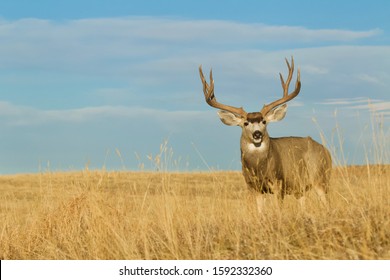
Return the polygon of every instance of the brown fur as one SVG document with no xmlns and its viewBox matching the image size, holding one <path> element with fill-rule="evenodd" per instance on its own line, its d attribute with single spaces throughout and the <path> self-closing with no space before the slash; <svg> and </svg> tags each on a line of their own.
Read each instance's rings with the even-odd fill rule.
<svg viewBox="0 0 390 280">
<path fill-rule="evenodd" d="M 247 116 L 247 121 L 252 122 L 250 123 L 260 122 L 264 120 L 263 115 L 259 112 L 256 112 L 252 113 L 248 113 Z"/>
<path fill-rule="evenodd" d="M 249 147 L 243 138 L 241 142 L 241 153 L 243 174 L 247 184 L 252 189 L 264 193 L 277 193 L 281 199 L 287 194 L 293 194 L 298 198 L 313 186 L 320 189 L 325 193 L 328 191 L 331 170 L 332 166 L 330 154 L 326 148 L 309 137 L 304 138 L 296 137 L 270 138 L 266 135 L 262 145 L 267 148 L 258 151 L 249 149 Z"/>
</svg>

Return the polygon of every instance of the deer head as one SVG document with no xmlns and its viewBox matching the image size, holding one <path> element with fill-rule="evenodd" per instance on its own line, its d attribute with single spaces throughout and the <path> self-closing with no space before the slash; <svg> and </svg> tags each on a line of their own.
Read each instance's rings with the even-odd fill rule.
<svg viewBox="0 0 390 280">
<path fill-rule="evenodd" d="M 292 57 L 291 62 L 291 66 L 286 58 L 286 63 L 289 71 L 288 76 L 285 82 L 281 73 L 280 78 L 283 90 L 283 97 L 266 105 L 258 112 L 247 113 L 242 107 L 234 107 L 217 102 L 214 92 L 214 81 L 212 75 L 212 71 L 210 71 L 210 86 L 206 81 L 203 74 L 201 66 L 199 67 L 200 77 L 203 84 L 203 90 L 206 102 L 211 106 L 218 109 L 221 109 L 218 114 L 222 122 L 227 125 L 234 126 L 240 126 L 242 129 L 242 139 L 256 147 L 261 147 L 263 141 L 269 138 L 266 128 L 268 123 L 282 120 L 286 116 L 287 107 L 286 103 L 294 98 L 299 94 L 301 86 L 300 77 L 300 72 L 298 69 L 297 79 L 294 92 L 288 93 L 289 85 L 292 79 L 294 68 L 294 61 Z"/>
</svg>

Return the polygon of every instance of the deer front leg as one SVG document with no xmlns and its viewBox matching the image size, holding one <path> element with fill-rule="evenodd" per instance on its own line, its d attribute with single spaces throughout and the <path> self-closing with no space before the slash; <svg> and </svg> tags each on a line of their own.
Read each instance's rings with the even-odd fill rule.
<svg viewBox="0 0 390 280">
<path fill-rule="evenodd" d="M 315 188 L 317 195 L 318 195 L 321 202 L 323 206 L 327 209 L 329 209 L 329 203 L 326 197 L 326 193 L 323 187 L 317 187 Z"/>
<path fill-rule="evenodd" d="M 264 214 L 265 202 L 266 196 L 260 193 L 256 193 L 256 198 L 257 208 L 259 215 L 263 216 Z"/>
</svg>

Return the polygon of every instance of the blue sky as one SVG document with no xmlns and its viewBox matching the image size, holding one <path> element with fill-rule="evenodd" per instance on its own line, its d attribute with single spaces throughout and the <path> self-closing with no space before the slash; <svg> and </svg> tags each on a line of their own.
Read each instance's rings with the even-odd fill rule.
<svg viewBox="0 0 390 280">
<path fill-rule="evenodd" d="M 156 168 L 149 158 L 158 155 L 162 144 L 168 141 L 166 159 L 170 168 L 183 170 L 240 169 L 239 128 L 224 126 L 217 117 L 216 110 L 205 104 L 197 68 L 201 63 L 205 71 L 213 67 L 216 93 L 221 102 L 255 111 L 282 94 L 278 73 L 286 73 L 284 58 L 294 55 L 296 66 L 301 69 L 302 89 L 300 94 L 289 106 L 287 116 L 282 122 L 269 125 L 269 131 L 272 136 L 310 136 L 321 142 L 321 131 L 328 144 L 338 155 L 336 160 L 353 164 L 365 163 L 367 159 L 378 162 L 370 149 L 378 134 L 372 132 L 372 123 L 379 124 L 384 145 L 389 144 L 390 97 L 390 22 L 387 18 L 390 11 L 390 1 L 120 1 L 0 1 L 0 173 L 36 172 L 42 170 L 76 170 L 86 167 L 97 168 L 138 170 L 141 164 L 147 169 Z"/>
</svg>

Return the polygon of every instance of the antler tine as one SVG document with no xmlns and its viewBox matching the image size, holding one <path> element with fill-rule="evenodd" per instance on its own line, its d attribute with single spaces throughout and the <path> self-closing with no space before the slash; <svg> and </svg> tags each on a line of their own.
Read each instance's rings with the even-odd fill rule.
<svg viewBox="0 0 390 280">
<path fill-rule="evenodd" d="M 297 78 L 295 86 L 295 90 L 289 94 L 288 92 L 289 86 L 293 76 L 294 68 L 294 60 L 292 56 L 291 59 L 291 66 L 286 57 L 286 63 L 289 71 L 288 76 L 286 82 L 285 82 L 281 73 L 279 73 L 282 86 L 283 90 L 283 97 L 267 105 L 264 105 L 260 112 L 261 112 L 263 116 L 266 116 L 272 109 L 289 101 L 296 97 L 299 94 L 301 86 L 300 77 L 300 71 L 298 68 L 297 74 Z"/>
<path fill-rule="evenodd" d="M 215 98 L 214 93 L 214 81 L 212 75 L 212 68 L 210 71 L 210 84 L 209 86 L 205 79 L 202 71 L 202 67 L 200 64 L 199 69 L 200 76 L 203 86 L 203 90 L 205 97 L 205 99 L 207 103 L 214 98 Z"/>
<path fill-rule="evenodd" d="M 284 89 L 283 96 L 287 96 L 288 94 L 288 88 L 292 78 L 294 70 L 294 61 L 292 56 L 291 65 L 291 67 L 287 59 L 286 57 L 285 59 L 289 72 L 288 77 L 286 83 L 284 81 L 283 77 L 281 73 L 279 73 L 283 89 Z"/>
<path fill-rule="evenodd" d="M 247 116 L 247 112 L 241 107 L 239 108 L 227 105 L 217 102 L 216 98 L 214 94 L 214 82 L 212 74 L 212 70 L 210 70 L 210 85 L 207 83 L 204 77 L 202 69 L 202 67 L 200 64 L 199 69 L 200 76 L 203 86 L 203 90 L 206 102 L 211 106 L 215 108 L 227 111 L 239 116 L 245 117 Z"/>
</svg>

